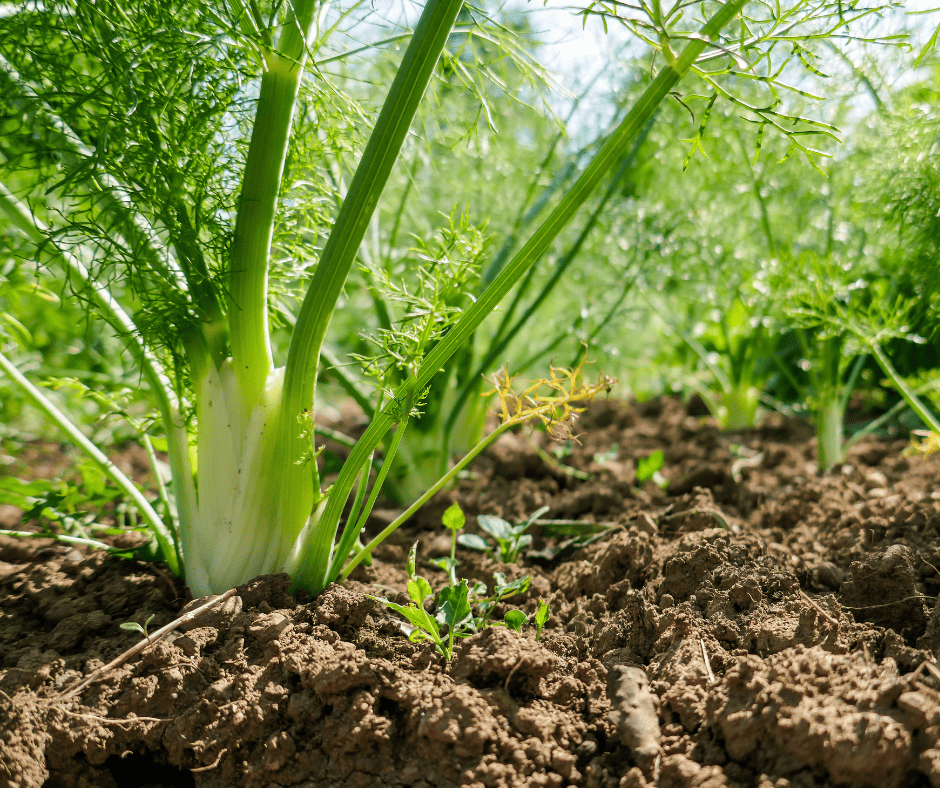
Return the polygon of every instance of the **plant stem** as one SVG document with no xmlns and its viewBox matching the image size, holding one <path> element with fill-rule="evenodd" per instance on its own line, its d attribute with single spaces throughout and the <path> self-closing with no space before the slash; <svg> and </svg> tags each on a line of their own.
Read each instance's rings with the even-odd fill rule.
<svg viewBox="0 0 940 788">
<path fill-rule="evenodd" d="M 295 106 L 307 56 L 307 43 L 316 4 L 313 0 L 296 0 L 284 24 L 278 51 L 268 49 L 264 54 L 265 72 L 262 76 L 258 104 L 245 166 L 232 250 L 228 308 L 233 358 L 246 405 L 251 407 L 260 395 L 272 365 L 267 305 L 268 266 L 278 198 Z"/>
<path fill-rule="evenodd" d="M 838 396 L 830 396 L 820 403 L 816 415 L 817 457 L 817 465 L 820 470 L 828 470 L 843 461 L 843 433 L 844 411 L 841 400 Z"/>
<path fill-rule="evenodd" d="M 502 425 L 480 442 L 419 498 L 354 556 L 343 568 L 339 574 L 339 578 L 345 580 L 353 570 L 360 563 L 380 544 L 411 517 L 440 490 L 452 480 L 465 468 L 484 450 L 512 425 L 507 423 Z M 456 539 L 456 533 L 453 538 Z"/>
<path fill-rule="evenodd" d="M 298 413 L 314 402 L 318 361 L 324 336 L 351 267 L 431 76 L 461 6 L 461 0 L 429 0 L 422 15 L 390 90 L 321 256 L 299 312 L 288 355 L 285 383 L 285 401 L 289 413 Z"/>
<path fill-rule="evenodd" d="M 101 471 L 135 503 L 148 524 L 156 539 L 162 556 L 175 574 L 180 574 L 182 570 L 175 551 L 171 534 L 151 505 L 132 481 L 124 475 L 110 459 L 105 455 L 35 386 L 28 380 L 4 354 L 0 351 L 0 367 L 18 386 L 32 403 L 43 412 L 98 466 Z"/>
<path fill-rule="evenodd" d="M 894 368 L 878 343 L 869 340 L 869 345 L 878 365 L 888 377 L 909 406 L 929 429 L 936 434 L 940 436 L 940 423 Z"/>
</svg>

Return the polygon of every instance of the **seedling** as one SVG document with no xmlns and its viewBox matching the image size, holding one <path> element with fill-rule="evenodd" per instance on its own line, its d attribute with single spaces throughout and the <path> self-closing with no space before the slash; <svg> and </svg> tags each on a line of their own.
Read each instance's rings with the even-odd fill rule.
<svg viewBox="0 0 940 788">
<path fill-rule="evenodd" d="M 434 595 L 428 580 L 416 574 L 416 553 L 418 545 L 416 541 L 409 554 L 407 566 L 408 575 L 407 592 L 412 602 L 407 605 L 400 605 L 382 597 L 368 596 L 390 608 L 405 618 L 408 623 L 403 628 L 412 642 L 431 641 L 446 660 L 452 658 L 454 637 L 466 637 L 473 633 L 464 631 L 472 616 L 468 596 L 469 591 L 466 581 L 461 581 L 454 586 L 447 586 L 438 594 L 436 615 L 432 616 L 424 607 L 425 601 Z M 441 634 L 441 624 L 447 627 L 446 641 Z"/>
<path fill-rule="evenodd" d="M 534 622 L 536 627 L 536 640 L 539 642 L 542 630 L 550 615 L 549 604 L 540 598 L 534 618 Z"/>
<path fill-rule="evenodd" d="M 120 628 L 124 630 L 140 632 L 149 642 L 150 638 L 148 632 L 148 626 L 155 616 L 155 614 L 151 614 L 142 625 L 136 622 L 126 622 L 119 624 Z"/>
<path fill-rule="evenodd" d="M 458 503 L 454 502 L 445 512 L 442 518 L 442 523 L 451 533 L 451 551 L 449 556 L 441 559 L 432 559 L 432 563 L 446 572 L 452 585 L 457 585 L 456 572 L 456 567 L 458 563 L 456 559 L 456 546 L 459 532 L 464 526 L 466 519 L 464 514 Z"/>
<path fill-rule="evenodd" d="M 454 503 L 444 513 L 442 523 L 452 532 L 451 555 L 440 559 L 432 559 L 431 563 L 446 572 L 449 582 L 436 596 L 436 613 L 432 616 L 425 608 L 426 601 L 433 598 L 432 588 L 426 579 L 416 574 L 417 541 L 410 551 L 407 564 L 408 577 L 407 590 L 411 602 L 407 606 L 392 602 L 386 598 L 369 596 L 395 611 L 405 619 L 404 630 L 412 642 L 432 641 L 442 656 L 448 660 L 452 657 L 454 640 L 476 634 L 493 623 L 490 618 L 500 602 L 528 590 L 531 578 L 526 576 L 510 581 L 500 572 L 493 573 L 494 589 L 490 594 L 485 583 L 457 578 L 456 569 L 459 563 L 456 557 L 456 546 L 459 540 L 458 533 L 465 523 L 465 516 L 458 503 Z M 500 623 L 519 633 L 527 618 L 523 611 L 509 610 Z M 547 605 L 541 602 L 535 615 L 537 638 L 548 615 Z M 442 626 L 446 628 L 446 634 L 442 635 Z"/>
<path fill-rule="evenodd" d="M 501 518 L 489 515 L 478 515 L 479 527 L 495 540 L 495 544 L 478 535 L 462 534 L 456 540 L 463 546 L 488 553 L 498 563 L 516 563 L 522 551 L 532 543 L 532 537 L 525 532 L 539 516 L 547 512 L 548 506 L 539 509 L 525 521 L 514 526 Z"/>
<path fill-rule="evenodd" d="M 521 636 L 521 631 L 523 626 L 527 620 L 527 616 L 523 611 L 516 609 L 511 609 L 505 614 L 504 618 L 505 626 Z"/>
<path fill-rule="evenodd" d="M 651 480 L 661 488 L 667 486 L 668 482 L 662 475 L 660 471 L 664 464 L 664 453 L 660 450 L 656 450 L 646 457 L 637 459 L 636 464 L 636 479 L 639 485 Z"/>
</svg>

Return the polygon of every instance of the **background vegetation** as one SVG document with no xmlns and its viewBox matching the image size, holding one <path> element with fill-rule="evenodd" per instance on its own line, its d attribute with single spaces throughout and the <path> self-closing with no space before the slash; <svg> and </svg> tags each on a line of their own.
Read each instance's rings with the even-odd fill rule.
<svg viewBox="0 0 940 788">
<path fill-rule="evenodd" d="M 574 369 L 585 356 L 616 383 L 615 395 L 642 399 L 666 392 L 698 397 L 726 429 L 747 429 L 774 409 L 809 419 L 817 428 L 821 469 L 839 463 L 846 441 L 861 430 L 939 429 L 929 412 L 940 400 L 938 378 L 940 183 L 934 18 L 913 8 L 793 4 L 791 9 L 754 4 L 749 18 L 661 106 L 549 249 L 434 378 L 406 433 L 385 437 L 385 492 L 404 505 L 414 501 L 481 439 L 492 376 L 502 367 L 523 378 L 547 379 L 550 365 Z M 0 39 L 0 179 L 61 249 L 94 249 L 86 264 L 124 304 L 169 370 L 187 420 L 195 416 L 189 325 L 222 353 L 227 341 L 218 331 L 239 207 L 239 174 L 244 170 L 258 94 L 256 78 L 264 37 L 179 4 L 144 3 L 135 22 L 85 14 L 81 3 L 55 17 L 2 5 Z M 464 6 L 440 58 L 342 290 L 320 360 L 319 414 L 328 421 L 350 400 L 371 417 L 379 413 L 565 194 L 671 54 L 669 39 L 683 9 L 596 3 L 574 12 L 531 5 Z M 285 167 L 270 251 L 269 300 L 273 356 L 286 357 L 307 284 L 335 224 L 420 8 L 350 3 L 318 6 Z M 151 383 L 131 362 L 128 336 L 92 318 L 90 290 L 49 265 L 49 252 L 6 215 L 0 216 L 0 303 L 2 350 L 28 378 L 55 384 L 50 394 L 99 445 L 148 440 L 156 456 L 169 445 L 152 411 Z M 62 437 L 30 409 L 20 387 L 0 375 L 1 461 L 10 466 L 26 440 Z M 176 255 L 189 285 L 175 290 L 137 264 L 148 248 L 144 224 Z M 135 229 L 104 197 L 120 174 L 143 223 Z M 19 503 L 37 498 L 6 485 L 4 501 Z M 565 46 L 579 52 L 562 68 L 552 68 Z M 163 495 L 159 516 L 171 520 L 172 495 Z"/>
</svg>

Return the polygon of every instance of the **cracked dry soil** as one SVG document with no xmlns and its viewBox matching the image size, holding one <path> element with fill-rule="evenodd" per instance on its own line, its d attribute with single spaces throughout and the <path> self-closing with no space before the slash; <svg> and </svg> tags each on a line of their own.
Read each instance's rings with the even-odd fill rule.
<svg viewBox="0 0 940 788">
<path fill-rule="evenodd" d="M 821 476 L 812 469 L 814 447 L 805 426 L 773 417 L 759 430 L 728 435 L 671 399 L 636 406 L 596 402 L 578 424 L 581 443 L 565 461 L 594 478 L 576 479 L 544 461 L 520 436 L 507 436 L 475 465 L 475 476 L 436 500 L 377 553 L 374 565 L 312 600 L 289 595 L 286 575 L 257 578 L 223 606 L 186 625 L 68 699 L 56 699 L 65 687 L 119 655 L 141 637 L 117 625 L 154 616 L 150 632 L 176 618 L 189 601 L 181 584 L 159 568 L 46 543 L 0 540 L 0 786 L 34 787 L 214 786 L 583 786 L 590 788 L 789 786 L 940 787 L 940 684 L 929 668 L 940 654 L 940 494 L 940 457 L 904 457 L 905 442 L 862 441 L 842 468 Z M 365 594 L 404 597 L 404 554 L 420 538 L 422 556 L 439 555 L 449 548 L 439 517 L 452 500 L 460 500 L 472 530 L 479 512 L 520 519 L 546 504 L 549 518 L 614 523 L 616 528 L 574 552 L 534 528 L 532 549 L 517 566 L 498 566 L 479 553 L 460 552 L 462 575 L 491 581 L 493 571 L 532 576 L 531 589 L 513 604 L 532 613 L 540 597 L 550 601 L 551 617 L 540 641 L 495 627 L 460 643 L 451 663 L 402 636 L 396 618 Z M 635 484 L 635 458 L 663 449 L 668 489 Z M 426 563 L 421 573 L 438 584 L 443 574 Z"/>
</svg>

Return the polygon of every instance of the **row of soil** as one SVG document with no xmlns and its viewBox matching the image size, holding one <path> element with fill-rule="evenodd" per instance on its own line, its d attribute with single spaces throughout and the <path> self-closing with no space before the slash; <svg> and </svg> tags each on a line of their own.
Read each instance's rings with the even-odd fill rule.
<svg viewBox="0 0 940 788">
<path fill-rule="evenodd" d="M 118 625 L 150 618 L 153 632 L 193 604 L 180 581 L 159 567 L 54 544 L 0 537 L 0 786 L 63 788 L 145 786 L 362 786 L 584 786 L 588 788 L 794 786 L 940 787 L 940 604 L 940 497 L 938 456 L 907 456 L 906 442 L 868 439 L 853 446 L 845 464 L 824 475 L 815 472 L 812 434 L 804 423 L 773 416 L 758 430 L 729 434 L 674 399 L 642 403 L 596 402 L 577 424 L 578 442 L 554 444 L 543 434 L 504 436 L 451 491 L 441 494 L 376 552 L 374 563 L 314 599 L 291 595 L 286 575 L 261 577 L 237 589 L 237 595 L 107 672 L 74 696 L 62 692 L 122 653 L 142 637 Z M 531 527 L 532 543 L 516 564 L 498 564 L 482 553 L 459 549 L 460 575 L 492 584 L 494 571 L 510 579 L 531 575 L 530 590 L 510 602 L 531 616 L 542 599 L 551 607 L 541 638 L 495 626 L 459 643 L 451 661 L 403 636 L 400 619 L 370 596 L 405 602 L 406 552 L 419 540 L 420 572 L 439 588 L 445 575 L 427 561 L 450 552 L 440 515 L 457 500 L 472 531 L 479 513 L 517 521 L 546 506 L 544 518 L 611 526 L 586 545 Z M 665 486 L 636 479 L 636 461 L 660 449 Z"/>
</svg>

